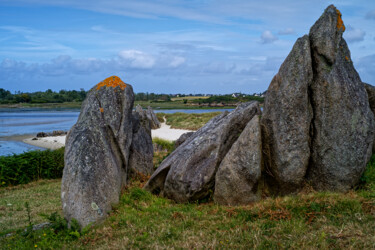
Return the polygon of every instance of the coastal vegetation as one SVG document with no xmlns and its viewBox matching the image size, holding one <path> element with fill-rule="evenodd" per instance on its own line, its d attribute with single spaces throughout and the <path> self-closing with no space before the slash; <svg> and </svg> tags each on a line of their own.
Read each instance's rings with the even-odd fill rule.
<svg viewBox="0 0 375 250">
<path fill-rule="evenodd" d="M 54 179 L 62 177 L 62 173 L 64 166 L 64 148 L 62 148 L 57 150 L 31 151 L 20 154 L 15 154 L 8 156 L 0 156 L 0 187 L 8 186 L 12 186 L 20 184 L 24 184 L 42 179 Z"/>
<path fill-rule="evenodd" d="M 53 91 L 49 89 L 43 92 L 41 91 L 29 93 L 29 92 L 26 93 L 18 91 L 13 94 L 9 91 L 2 88 L 0 88 L 0 103 L 3 104 L 31 103 L 29 104 L 38 103 L 38 104 L 45 103 L 53 103 L 76 102 L 82 102 L 86 96 L 86 92 L 83 88 L 79 91 L 73 90 L 67 91 L 69 90 L 61 90 L 58 92 Z"/>
<path fill-rule="evenodd" d="M 220 112 L 196 113 L 184 113 L 180 112 L 174 113 L 169 114 L 161 112 L 156 114 L 160 122 L 164 122 L 164 116 L 166 119 L 166 124 L 171 126 L 171 128 L 178 129 L 197 130 L 200 128 L 209 121 L 209 120 L 218 115 L 222 113 Z"/>
<path fill-rule="evenodd" d="M 60 179 L 47 181 L 43 180 L 24 185 L 0 188 L 0 245 L 2 249 L 61 248 L 121 248 L 125 246 L 131 248 L 300 248 L 375 248 L 375 156 L 373 156 L 356 190 L 345 193 L 317 192 L 310 190 L 302 190 L 298 195 L 266 199 L 252 205 L 235 207 L 215 205 L 211 200 L 201 203 L 177 204 L 170 200 L 155 196 L 141 189 L 145 180 L 135 180 L 124 190 L 119 203 L 103 224 L 79 231 L 75 228 L 68 229 L 61 216 Z M 48 220 L 53 224 L 49 227 L 34 231 L 26 228 Z"/>
<path fill-rule="evenodd" d="M 186 109 L 209 108 L 234 108 L 238 103 L 256 100 L 262 103 L 265 98 L 260 96 L 263 94 L 256 94 L 250 95 L 238 93 L 237 94 L 219 95 L 207 95 L 199 94 L 195 95 L 173 94 L 167 94 L 145 93 L 141 92 L 139 93 L 135 93 L 135 106 L 139 104 L 144 108 L 149 106 L 155 109 Z M 49 89 L 45 91 L 31 92 L 22 92 L 18 91 L 13 93 L 0 87 L 0 108 L 34 107 L 49 108 L 80 108 L 83 101 L 88 93 L 84 89 L 76 90 L 67 90 L 53 91 Z"/>
</svg>

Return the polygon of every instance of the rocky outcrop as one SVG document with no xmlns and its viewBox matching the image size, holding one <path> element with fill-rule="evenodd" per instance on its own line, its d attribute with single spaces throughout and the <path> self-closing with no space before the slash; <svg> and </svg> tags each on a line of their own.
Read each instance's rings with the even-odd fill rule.
<svg viewBox="0 0 375 250">
<path fill-rule="evenodd" d="M 183 134 L 175 141 L 175 148 L 176 148 L 182 144 L 193 134 L 195 133 L 193 132 L 187 132 Z"/>
<path fill-rule="evenodd" d="M 150 123 L 151 130 L 152 129 L 157 129 L 161 127 L 161 125 L 156 115 L 150 106 L 149 106 L 146 111 L 146 115 Z"/>
<path fill-rule="evenodd" d="M 340 12 L 331 4 L 311 29 L 309 34 L 299 38 L 277 74 L 273 79 L 268 89 L 262 117 L 259 125 L 259 109 L 256 103 L 241 105 L 231 113 L 225 113 L 214 118 L 202 128 L 187 138 L 181 138 L 182 142 L 172 154 L 164 160 L 145 186 L 150 191 L 161 194 L 178 202 L 188 202 L 206 198 L 212 191 L 216 202 L 230 205 L 245 204 L 257 200 L 260 192 L 264 194 L 279 195 L 298 192 L 306 182 L 318 190 L 346 191 L 357 183 L 371 155 L 375 127 L 374 116 L 370 109 L 368 97 L 365 88 L 353 66 L 348 48 L 342 36 L 345 27 L 342 21 Z M 373 88 L 366 86 L 368 90 L 371 102 Z"/>
<path fill-rule="evenodd" d="M 311 164 L 308 174 L 308 180 L 317 190 L 324 190 L 345 191 L 353 187 L 358 181 L 365 169 L 366 164 L 371 156 L 374 133 L 374 116 L 371 111 L 367 99 L 367 94 L 360 78 L 354 67 L 350 57 L 350 52 L 345 41 L 342 37 L 345 27 L 341 19 L 341 13 L 333 6 L 329 6 L 310 30 L 311 50 L 313 61 L 314 79 L 310 88 L 310 95 L 314 113 L 312 124 Z"/>
<path fill-rule="evenodd" d="M 114 76 L 106 79 L 98 84 L 89 91 L 85 100 L 82 105 L 81 112 L 77 122 L 67 135 L 65 151 L 65 165 L 63 173 L 61 194 L 64 217 L 70 222 L 74 217 L 82 227 L 100 221 L 106 217 L 107 213 L 111 210 L 111 206 L 119 201 L 121 189 L 127 183 L 128 172 L 132 167 L 129 158 L 140 145 L 147 146 L 149 142 L 138 139 L 148 134 L 147 129 L 140 124 L 142 120 L 132 116 L 134 97 L 132 86 L 123 82 L 120 78 Z"/>
<path fill-rule="evenodd" d="M 214 201 L 220 204 L 233 205 L 247 204 L 256 201 L 260 198 L 258 192 L 258 183 L 261 176 L 262 166 L 262 154 L 261 131 L 260 127 L 259 116 L 255 115 L 247 125 L 236 142 L 233 145 L 222 161 L 218 169 L 215 179 Z"/>
<path fill-rule="evenodd" d="M 282 194 L 294 191 L 300 187 L 305 177 L 309 162 L 310 154 L 310 126 L 313 115 L 311 104 L 309 100 L 309 86 L 313 79 L 313 74 L 310 50 L 310 43 L 309 38 L 306 34 L 304 37 L 298 39 L 289 55 L 281 66 L 279 71 L 272 81 L 268 89 L 261 121 L 262 125 L 263 141 L 265 157 L 265 168 L 270 179 L 269 183 L 274 193 Z"/>
<path fill-rule="evenodd" d="M 132 143 L 130 149 L 129 164 L 131 173 L 134 174 L 140 173 L 147 176 L 152 174 L 153 170 L 153 152 L 154 152 L 151 134 L 151 123 L 147 115 L 147 111 L 143 110 L 141 106 L 138 105 L 133 113 L 133 136 Z"/>
<path fill-rule="evenodd" d="M 266 178 L 271 192 L 281 194 L 296 192 L 303 182 L 307 181 L 318 190 L 346 191 L 356 184 L 364 170 L 371 153 L 374 136 L 374 116 L 370 110 L 365 89 L 350 59 L 350 53 L 342 34 L 345 29 L 340 13 L 332 4 L 324 12 L 317 22 L 312 26 L 309 35 L 298 39 L 291 52 L 281 67 L 279 72 L 273 80 L 267 92 L 262 123 L 263 146 Z"/>
<path fill-rule="evenodd" d="M 215 177 L 218 168 L 222 160 L 225 156 L 246 126 L 249 121 L 256 115 L 260 114 L 259 104 L 256 102 L 242 104 L 230 113 L 226 112 L 213 118 L 204 126 L 192 135 L 180 146 L 165 159 L 151 177 L 145 186 L 146 189 L 154 193 L 159 193 L 178 202 L 186 202 L 199 200 L 208 196 L 214 187 Z"/>
<path fill-rule="evenodd" d="M 55 136 L 59 136 L 66 135 L 67 133 L 66 131 L 58 130 L 57 131 L 53 131 L 52 133 L 41 132 L 37 133 L 36 137 L 40 138 L 43 137 Z"/>
</svg>

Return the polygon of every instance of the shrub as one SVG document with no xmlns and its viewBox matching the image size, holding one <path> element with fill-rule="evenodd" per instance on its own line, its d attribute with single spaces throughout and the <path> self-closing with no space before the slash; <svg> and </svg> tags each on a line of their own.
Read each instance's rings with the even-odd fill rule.
<svg viewBox="0 0 375 250">
<path fill-rule="evenodd" d="M 0 186 L 6 186 L 13 185 L 24 184 L 41 179 L 48 179 L 61 178 L 64 166 L 64 148 L 52 151 L 51 150 L 39 151 L 31 151 L 16 155 L 16 154 L 8 156 L 0 156 Z"/>
</svg>

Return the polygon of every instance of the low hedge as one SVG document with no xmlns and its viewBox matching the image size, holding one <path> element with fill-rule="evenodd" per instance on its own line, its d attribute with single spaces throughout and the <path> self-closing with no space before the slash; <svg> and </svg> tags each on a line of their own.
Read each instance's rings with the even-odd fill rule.
<svg viewBox="0 0 375 250">
<path fill-rule="evenodd" d="M 15 154 L 8 156 L 0 156 L 0 187 L 22 184 L 24 184 L 41 179 L 48 179 L 61 178 L 62 176 L 64 165 L 64 148 L 62 148 L 57 150 L 31 151 L 20 154 Z"/>
</svg>

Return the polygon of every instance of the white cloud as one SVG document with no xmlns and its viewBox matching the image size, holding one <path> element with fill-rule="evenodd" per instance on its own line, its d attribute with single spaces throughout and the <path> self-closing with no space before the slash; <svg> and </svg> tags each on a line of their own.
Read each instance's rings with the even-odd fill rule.
<svg viewBox="0 0 375 250">
<path fill-rule="evenodd" d="M 170 67 L 174 68 L 178 67 L 183 64 L 185 63 L 186 59 L 183 57 L 177 56 L 173 56 L 175 57 L 172 57 L 168 65 Z"/>
<path fill-rule="evenodd" d="M 261 42 L 264 44 L 272 43 L 273 42 L 279 39 L 270 32 L 272 31 L 267 30 L 263 32 L 261 36 Z"/>
<path fill-rule="evenodd" d="M 348 25 L 347 24 L 347 28 L 345 33 L 344 34 L 344 38 L 349 42 L 358 42 L 363 41 L 366 34 L 363 30 L 354 28 L 352 26 Z"/>
<path fill-rule="evenodd" d="M 286 28 L 284 29 L 279 31 L 278 34 L 281 35 L 288 35 L 295 34 L 295 30 L 292 28 Z"/>
<path fill-rule="evenodd" d="M 135 68 L 144 69 L 148 69 L 152 68 L 155 64 L 155 58 L 151 55 L 145 53 L 141 51 L 135 50 L 124 50 L 118 53 L 120 58 L 130 62 L 130 67 Z"/>
</svg>

